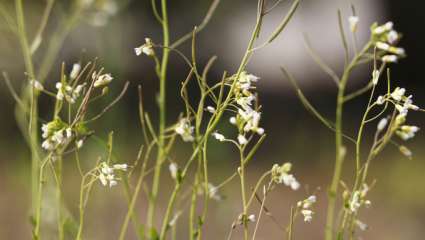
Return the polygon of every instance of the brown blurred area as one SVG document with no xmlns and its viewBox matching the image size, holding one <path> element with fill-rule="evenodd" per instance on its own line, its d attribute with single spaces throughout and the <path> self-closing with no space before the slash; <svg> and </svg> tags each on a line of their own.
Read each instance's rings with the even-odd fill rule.
<svg viewBox="0 0 425 240">
<path fill-rule="evenodd" d="M 285 236 L 281 228 L 288 223 L 290 206 L 312 192 L 318 195 L 315 218 L 311 224 L 304 224 L 300 218 L 295 227 L 296 239 L 322 239 L 326 205 L 326 189 L 332 175 L 334 156 L 333 133 L 325 127 L 304 109 L 287 80 L 280 73 L 279 66 L 284 65 L 294 74 L 305 94 L 325 116 L 332 119 L 334 115 L 335 88 L 332 82 L 312 61 L 303 45 L 303 33 L 308 34 L 313 46 L 338 73 L 343 66 L 343 49 L 340 42 L 336 11 L 339 7 L 345 16 L 350 15 L 350 1 L 324 0 L 302 1 L 299 11 L 279 40 L 258 53 L 248 65 L 248 70 L 261 78 L 259 85 L 260 100 L 263 107 L 263 124 L 268 135 L 265 142 L 248 168 L 249 183 L 252 187 L 258 178 L 275 163 L 292 162 L 297 178 L 309 187 L 295 193 L 281 186 L 271 194 L 266 205 L 281 223 L 280 227 L 264 216 L 257 239 L 281 239 Z M 137 109 L 137 85 L 142 84 L 147 110 L 156 118 L 155 93 L 159 87 L 149 58 L 135 56 L 133 48 L 142 45 L 146 36 L 161 42 L 161 29 L 151 12 L 150 1 L 119 1 L 119 10 L 103 27 L 93 27 L 84 18 L 66 39 L 53 71 L 49 75 L 46 85 L 52 89 L 59 76 L 60 63 L 64 62 L 68 71 L 76 61 L 88 62 L 96 58 L 115 78 L 111 88 L 111 98 L 119 93 L 125 81 L 130 81 L 130 89 L 122 100 L 100 121 L 92 127 L 100 138 L 106 139 L 109 131 L 115 132 L 115 155 L 123 162 L 133 162 L 142 141 Z M 418 136 L 406 144 L 414 153 L 414 160 L 405 160 L 395 147 L 389 147 L 372 165 L 370 181 L 376 180 L 376 184 L 369 196 L 373 207 L 362 212 L 360 218 L 371 227 L 367 231 L 359 233 L 359 239 L 381 240 L 425 239 L 425 175 L 425 136 L 420 131 Z M 0 239 L 31 239 L 30 212 L 30 153 L 15 122 L 14 113 L 15 103 L 4 83 L 0 80 Z M 396 28 L 404 34 L 401 43 L 409 56 L 392 67 L 393 86 L 406 87 L 418 105 L 425 106 L 425 85 L 422 68 L 425 51 L 425 16 L 415 5 L 395 0 L 355 0 L 354 4 L 360 17 L 359 40 L 363 43 L 368 37 L 370 23 L 393 20 Z M 199 64 L 203 67 L 211 56 L 218 55 L 218 60 L 210 72 L 211 81 L 217 81 L 224 71 L 233 72 L 239 63 L 255 20 L 256 0 L 223 0 L 211 22 L 197 38 Z M 120 188 L 107 189 L 96 187 L 87 211 L 86 239 L 116 239 L 126 210 L 126 200 Z M 204 239 L 225 239 L 232 223 L 241 211 L 238 180 L 234 180 L 223 189 L 225 200 L 212 203 L 205 227 L 207 233 Z M 0 71 L 7 71 L 15 88 L 19 90 L 25 84 L 24 65 L 18 41 L 1 18 L 0 25 Z M 189 31 L 202 20 L 211 0 L 181 1 L 170 1 L 170 16 L 171 38 L 175 39 Z M 169 69 L 168 94 L 168 124 L 173 123 L 183 109 L 178 89 L 189 71 L 184 62 L 176 55 L 172 55 Z M 212 143 L 210 157 L 211 181 L 218 184 L 237 169 L 237 153 L 229 146 Z M 79 181 L 72 158 L 65 165 L 65 198 L 72 213 L 77 216 Z M 362 98 L 349 103 L 344 116 L 346 133 L 354 136 L 367 100 Z M 29 36 L 32 36 L 40 20 L 45 1 L 24 1 Z M 284 1 L 266 20 L 264 31 L 270 33 L 290 5 L 290 1 Z M 350 90 L 362 86 L 369 78 L 371 66 L 364 66 L 354 73 Z M 344 181 L 349 184 L 353 181 L 354 147 L 347 143 L 349 156 L 345 165 Z M 46 29 L 46 37 L 50 36 L 61 11 L 68 6 L 70 1 L 57 1 L 52 18 Z M 84 151 L 84 161 L 92 164 L 104 149 L 90 142 Z M 164 210 L 171 186 L 170 179 L 164 174 L 164 188 L 161 192 L 160 209 Z M 50 117 L 49 98 L 42 98 L 40 104 L 42 119 Z M 408 120 L 411 125 L 424 126 L 425 115 L 413 113 Z M 189 148 L 180 143 L 176 156 L 187 156 Z M 187 227 L 183 224 L 178 229 L 180 239 L 187 238 Z M 232 135 L 232 129 L 224 121 L 218 128 Z M 367 128 L 368 143 L 372 137 L 376 122 Z M 1 0 L 13 14 L 13 1 Z M 190 54 L 189 43 L 180 47 L 184 53 Z M 145 214 L 145 204 L 139 204 L 139 213 Z M 38 66 L 39 55 L 35 54 L 34 61 Z M 196 92 L 190 97 L 196 100 Z M 106 99 L 98 105 L 107 104 Z"/>
</svg>

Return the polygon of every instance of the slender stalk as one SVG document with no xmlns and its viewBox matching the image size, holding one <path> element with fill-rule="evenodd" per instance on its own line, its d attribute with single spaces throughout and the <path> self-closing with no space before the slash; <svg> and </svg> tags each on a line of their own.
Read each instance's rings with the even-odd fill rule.
<svg viewBox="0 0 425 240">
<path fill-rule="evenodd" d="M 35 92 L 34 86 L 30 87 L 25 87 L 25 90 L 23 94 L 22 100 L 26 109 L 18 110 L 18 114 L 23 116 L 25 120 L 26 111 L 30 113 L 28 132 L 27 131 L 31 154 L 31 167 L 32 201 L 32 211 L 35 215 L 41 203 L 38 201 L 39 197 L 39 183 L 41 179 L 39 179 L 40 159 L 38 148 L 38 129 L 37 125 L 38 113 L 38 98 Z M 16 14 L 17 20 L 18 36 L 21 47 L 26 69 L 28 76 L 31 80 L 35 79 L 34 69 L 28 39 L 26 33 L 24 14 L 22 0 L 15 0 Z M 38 237 L 39 227 L 39 223 L 36 219 L 37 231 L 34 232 L 34 238 Z M 28 100 L 30 103 L 30 110 L 28 111 Z M 26 129 L 22 125 L 21 130 Z"/>
<path fill-rule="evenodd" d="M 361 57 L 369 50 L 372 45 L 372 41 L 369 41 L 362 50 L 359 54 L 355 55 L 352 60 L 345 69 L 339 84 L 337 99 L 335 127 L 335 145 L 336 149 L 335 154 L 335 163 L 334 172 L 331 184 L 329 189 L 328 196 L 329 202 L 328 200 L 327 217 L 325 231 L 325 240 L 329 240 L 333 239 L 334 226 L 334 222 L 336 202 L 336 197 L 341 176 L 342 167 L 344 159 L 343 152 L 344 145 L 343 147 L 342 120 L 344 101 L 345 89 L 350 75 L 352 70 L 356 65 Z"/>
<path fill-rule="evenodd" d="M 167 0 L 161 0 L 162 17 L 163 39 L 163 52 L 160 75 L 159 100 L 158 98 L 159 110 L 159 120 L 158 149 L 156 163 L 154 173 L 154 177 L 152 187 L 152 191 L 151 195 L 149 199 L 149 203 L 147 219 L 147 225 L 150 229 L 153 225 L 155 215 L 156 201 L 159 189 L 159 185 L 162 165 L 164 158 L 164 133 L 166 122 L 166 89 L 167 71 L 169 55 L 169 36 L 168 21 L 167 4 Z"/>
<path fill-rule="evenodd" d="M 243 214 L 242 212 L 243 218 L 244 238 L 244 240 L 247 240 L 248 238 L 248 230 L 247 211 L 247 204 L 246 193 L 245 180 L 246 182 L 245 175 L 245 164 L 243 152 L 243 148 L 241 148 L 240 151 L 240 168 L 239 170 L 241 186 L 241 191 L 243 210 Z"/>
</svg>

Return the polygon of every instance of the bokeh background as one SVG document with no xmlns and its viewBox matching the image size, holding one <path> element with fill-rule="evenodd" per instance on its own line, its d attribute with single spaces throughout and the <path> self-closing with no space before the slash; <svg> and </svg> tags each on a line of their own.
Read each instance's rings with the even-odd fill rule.
<svg viewBox="0 0 425 240">
<path fill-rule="evenodd" d="M 418 1 L 378 0 L 304 0 L 288 27 L 276 42 L 255 54 L 247 69 L 261 78 L 258 88 L 263 109 L 263 121 L 268 137 L 249 167 L 249 180 L 251 184 L 274 163 L 293 162 L 296 177 L 308 187 L 294 193 L 282 187 L 272 194 L 267 205 L 282 225 L 286 225 L 290 206 L 309 193 L 317 193 L 319 201 L 314 221 L 310 224 L 297 222 L 295 233 L 298 239 L 321 239 L 325 219 L 326 187 L 331 178 L 334 158 L 333 133 L 324 127 L 305 110 L 286 79 L 281 74 L 278 66 L 285 65 L 298 80 L 305 94 L 324 115 L 331 119 L 334 115 L 335 85 L 312 61 L 303 45 L 303 34 L 307 34 L 314 48 L 338 74 L 343 66 L 343 50 L 338 32 L 337 9 L 341 9 L 344 19 L 351 14 L 350 3 L 354 4 L 360 19 L 359 30 L 359 42 L 367 41 L 370 23 L 393 20 L 396 29 L 403 33 L 401 44 L 409 56 L 391 67 L 393 85 L 407 88 L 418 105 L 425 106 L 423 71 L 425 51 L 425 17 Z M 130 89 L 121 101 L 93 127 L 97 136 L 105 139 L 109 131 L 115 131 L 115 155 L 123 161 L 132 162 L 142 141 L 137 109 L 137 85 L 143 85 L 146 109 L 155 117 L 156 113 L 155 94 L 159 86 L 150 59 L 135 56 L 133 48 L 141 45 L 148 36 L 157 42 L 161 42 L 161 29 L 151 12 L 150 1 L 116 1 L 118 6 L 114 15 L 110 17 L 104 26 L 95 26 L 89 16 L 83 16 L 65 41 L 47 83 L 51 88 L 58 79 L 59 64 L 63 61 L 69 70 L 74 62 L 87 62 L 97 57 L 103 66 L 115 77 L 111 89 L 111 98 L 119 92 L 125 81 L 130 81 Z M 370 180 L 376 179 L 376 186 L 369 196 L 373 204 L 371 208 L 363 212 L 361 218 L 371 228 L 359 235 L 361 239 L 424 239 L 425 233 L 425 162 L 424 135 L 420 132 L 415 139 L 406 143 L 414 153 L 414 160 L 406 160 L 396 148 L 390 147 L 375 161 L 371 169 Z M 29 211 L 30 207 L 30 153 L 15 122 L 14 113 L 15 104 L 3 81 L 0 82 L 0 239 L 30 239 Z M 255 21 L 256 1 L 251 0 L 222 1 L 209 25 L 199 34 L 197 43 L 199 63 L 202 67 L 212 55 L 218 56 L 218 60 L 210 72 L 210 81 L 216 81 L 224 71 L 234 72 L 239 64 Z M 126 210 L 125 200 L 119 188 L 111 189 L 97 188 L 89 205 L 88 218 L 86 229 L 87 239 L 115 239 Z M 209 234 L 205 239 L 225 239 L 231 224 L 240 212 L 238 181 L 234 181 L 222 190 L 226 197 L 224 201 L 213 203 L 205 229 Z M 171 38 L 176 39 L 199 24 L 212 0 L 180 1 L 169 1 Z M 1 18 L 0 27 L 0 70 L 8 72 L 17 90 L 25 83 L 24 67 L 18 42 Z M 189 69 L 178 56 L 172 55 L 169 69 L 168 124 L 174 122 L 183 109 L 178 89 Z M 238 161 L 233 148 L 213 143 L 210 161 L 212 182 L 218 183 L 235 170 Z M 367 98 L 360 98 L 349 103 L 344 114 L 346 134 L 355 134 Z M 74 164 L 70 158 L 65 176 L 66 198 L 71 211 L 77 209 L 78 180 Z M 29 35 L 33 35 L 41 16 L 46 1 L 24 1 Z M 285 1 L 265 20 L 264 33 L 270 33 L 290 6 L 290 1 Z M 258 239 L 280 239 L 285 234 L 265 217 Z M 371 66 L 365 66 L 358 69 L 350 81 L 350 90 L 363 86 L 370 77 Z M 51 34 L 56 22 L 71 1 L 57 1 L 52 18 L 46 29 L 46 38 Z M 84 153 L 86 164 L 94 162 L 105 149 L 89 143 Z M 352 146 L 348 145 L 348 157 L 346 161 L 344 182 L 352 182 L 354 158 Z M 422 127 L 425 115 L 413 113 L 408 122 Z M 160 199 L 166 200 L 171 181 L 164 176 L 164 188 Z M 40 108 L 45 117 L 50 113 L 49 101 L 42 99 Z M 235 134 L 226 122 L 218 127 L 228 135 Z M 189 149 L 181 144 L 175 156 L 184 156 Z M 1 0 L 3 4 L 14 14 L 13 1 Z M 184 226 L 179 229 L 181 239 L 185 239 L 187 230 Z M 180 47 L 187 54 L 190 47 L 186 44 Z M 372 134 L 375 123 L 370 126 L 368 134 Z M 145 209 L 142 203 L 139 210 L 143 214 Z M 38 54 L 33 59 L 37 66 Z"/>
</svg>

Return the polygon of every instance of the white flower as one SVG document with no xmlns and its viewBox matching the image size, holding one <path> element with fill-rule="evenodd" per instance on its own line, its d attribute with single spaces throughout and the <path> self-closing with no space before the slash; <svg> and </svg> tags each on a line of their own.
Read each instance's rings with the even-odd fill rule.
<svg viewBox="0 0 425 240">
<path fill-rule="evenodd" d="M 109 74 L 105 74 L 98 76 L 98 77 L 94 83 L 94 87 L 99 87 L 104 86 L 110 83 L 113 79 L 113 77 L 108 73 Z"/>
<path fill-rule="evenodd" d="M 303 209 L 302 211 L 301 209 L 301 212 L 304 217 L 304 221 L 306 222 L 310 222 L 312 221 L 314 212 L 311 210 L 307 209 Z"/>
<path fill-rule="evenodd" d="M 379 96 L 376 101 L 376 103 L 379 105 L 383 105 L 381 104 L 385 103 L 385 98 L 383 96 Z"/>
<path fill-rule="evenodd" d="M 379 49 L 387 51 L 390 50 L 390 45 L 386 43 L 382 42 L 376 42 L 376 47 Z"/>
<path fill-rule="evenodd" d="M 221 142 L 225 141 L 227 139 L 224 137 L 225 136 L 217 132 L 215 132 L 212 134 L 214 138 Z"/>
<path fill-rule="evenodd" d="M 76 145 L 77 149 L 79 149 L 83 146 L 83 142 L 84 143 L 82 139 L 81 139 L 77 141 L 76 140 Z"/>
<path fill-rule="evenodd" d="M 373 33 L 379 35 L 385 32 L 392 30 L 393 26 L 393 23 L 392 22 L 388 22 L 383 25 L 376 27 L 373 31 Z"/>
<path fill-rule="evenodd" d="M 74 63 L 71 71 L 70 74 L 70 79 L 72 79 L 72 80 L 77 78 L 79 73 L 80 73 L 81 67 L 82 66 L 78 63 L 75 63 L 75 65 Z"/>
<path fill-rule="evenodd" d="M 387 41 L 391 44 L 395 44 L 399 38 L 399 34 L 396 31 L 392 30 L 387 34 Z"/>
<path fill-rule="evenodd" d="M 206 112 L 207 111 L 211 113 L 215 113 L 216 109 L 215 108 L 211 106 L 207 106 L 206 108 Z"/>
<path fill-rule="evenodd" d="M 64 94 L 62 86 L 62 83 L 58 82 L 57 84 L 56 82 L 56 87 L 58 90 L 56 97 L 58 101 L 59 99 L 61 102 L 64 98 Z"/>
<path fill-rule="evenodd" d="M 127 169 L 127 165 L 125 164 L 116 164 L 111 167 L 105 162 L 102 162 L 100 165 L 99 173 L 98 177 L 102 185 L 105 186 L 109 185 L 109 187 L 111 187 L 116 186 L 118 182 L 116 181 L 118 180 L 115 176 L 114 171 L 117 170 L 126 171 Z"/>
<path fill-rule="evenodd" d="M 243 135 L 239 134 L 237 138 L 240 145 L 244 145 L 248 143 L 247 139 Z"/>
<path fill-rule="evenodd" d="M 355 223 L 357 225 L 361 231 L 366 231 L 368 229 L 368 225 L 364 223 L 359 220 L 356 220 Z"/>
<path fill-rule="evenodd" d="M 63 134 L 63 130 L 59 130 L 55 132 L 54 132 L 52 137 L 51 138 L 53 141 L 59 144 L 63 143 L 65 139 L 65 138 Z"/>
<path fill-rule="evenodd" d="M 390 63 L 396 63 L 398 61 L 398 57 L 395 55 L 386 55 L 381 58 L 381 59 L 383 62 Z"/>
<path fill-rule="evenodd" d="M 398 55 L 405 55 L 405 50 L 403 48 L 391 47 L 389 50 L 390 52 Z"/>
<path fill-rule="evenodd" d="M 372 81 L 373 85 L 377 85 L 377 84 L 379 80 L 380 73 L 379 70 L 373 70 L 372 75 Z"/>
<path fill-rule="evenodd" d="M 102 185 L 105 186 L 109 183 L 108 182 L 105 175 L 101 173 L 99 176 L 99 180 L 100 180 Z"/>
<path fill-rule="evenodd" d="M 314 203 L 316 203 L 317 199 L 315 195 L 312 195 L 310 196 L 306 199 L 302 201 L 299 201 L 297 204 L 297 206 L 303 208 L 303 209 L 307 209 L 311 208 Z"/>
<path fill-rule="evenodd" d="M 300 184 L 295 178 L 292 174 L 283 174 L 282 177 L 282 181 L 284 184 L 284 185 L 288 186 L 293 190 L 298 190 L 300 186 Z"/>
<path fill-rule="evenodd" d="M 357 212 L 361 205 L 360 193 L 359 191 L 355 191 L 353 194 L 352 198 L 350 202 L 349 207 L 352 213 L 353 211 L 353 213 Z"/>
<path fill-rule="evenodd" d="M 43 140 L 42 147 L 43 148 L 48 151 L 51 151 L 55 149 L 55 145 L 54 144 L 51 140 L 48 139 L 44 141 Z"/>
<path fill-rule="evenodd" d="M 385 130 L 383 129 L 387 126 L 388 120 L 387 118 L 382 118 L 379 122 L 377 126 L 377 129 L 380 133 L 380 131 Z"/>
<path fill-rule="evenodd" d="M 175 132 L 180 135 L 185 142 L 190 142 L 194 141 L 194 137 L 192 136 L 194 128 L 190 125 L 190 121 L 188 119 L 182 118 L 184 119 L 181 119 L 175 128 Z"/>
<path fill-rule="evenodd" d="M 415 126 L 414 126 L 405 125 L 400 127 L 400 130 L 397 131 L 396 134 L 405 141 L 410 139 L 414 137 L 415 135 L 420 129 L 419 127 Z"/>
<path fill-rule="evenodd" d="M 353 32 L 353 33 L 357 31 L 358 21 L 359 23 L 359 17 L 357 16 L 350 16 L 348 19 L 348 20 L 350 27 L 351 32 Z"/>
<path fill-rule="evenodd" d="M 169 166 L 169 169 L 172 179 L 177 179 L 178 169 L 178 165 L 176 163 L 172 162 Z"/>
<path fill-rule="evenodd" d="M 114 169 L 119 170 L 126 171 L 128 167 L 128 165 L 126 164 L 114 164 L 113 167 Z"/>
<path fill-rule="evenodd" d="M 30 83 L 35 89 L 40 91 L 44 90 L 44 87 L 43 86 L 39 81 L 35 80 L 31 80 Z"/>
<path fill-rule="evenodd" d="M 153 56 L 155 54 L 153 48 L 153 44 L 150 38 L 145 38 L 145 44 L 139 47 L 134 49 L 137 56 L 141 55 L 142 53 L 148 56 Z"/>
<path fill-rule="evenodd" d="M 400 146 L 399 149 L 400 152 L 405 156 L 410 159 L 411 157 L 412 159 L 412 155 L 413 155 L 411 151 L 406 147 L 404 146 Z"/>
<path fill-rule="evenodd" d="M 209 198 L 213 199 L 217 201 L 221 200 L 222 198 L 221 194 L 220 196 L 218 189 L 219 191 L 218 187 L 217 187 L 210 183 L 208 183 L 208 194 Z"/>
<path fill-rule="evenodd" d="M 237 121 L 236 122 L 236 117 L 231 117 L 229 120 L 230 123 L 234 125 L 236 125 Z"/>
<path fill-rule="evenodd" d="M 248 221 L 252 222 L 256 222 L 256 216 L 254 214 L 250 214 L 252 215 L 249 215 L 247 219 L 248 219 Z"/>
<path fill-rule="evenodd" d="M 398 101 L 402 101 L 401 100 L 404 95 L 406 90 L 403 88 L 397 87 L 391 94 L 391 96 L 394 100 Z"/>
<path fill-rule="evenodd" d="M 72 129 L 70 128 L 66 128 L 66 136 L 67 138 L 71 138 L 72 136 Z"/>
</svg>

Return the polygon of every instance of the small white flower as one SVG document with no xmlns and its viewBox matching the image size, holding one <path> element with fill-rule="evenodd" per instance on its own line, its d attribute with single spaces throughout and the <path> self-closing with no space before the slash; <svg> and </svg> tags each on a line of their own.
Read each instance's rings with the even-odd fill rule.
<svg viewBox="0 0 425 240">
<path fill-rule="evenodd" d="M 234 125 L 236 125 L 237 121 L 236 122 L 236 117 L 231 117 L 229 120 L 230 123 Z"/>
<path fill-rule="evenodd" d="M 368 229 L 368 225 L 364 223 L 359 220 L 356 220 L 355 223 L 357 225 L 361 231 L 366 231 Z"/>
<path fill-rule="evenodd" d="M 405 51 L 404 48 L 391 47 L 389 50 L 390 52 L 398 55 L 405 55 Z"/>
<path fill-rule="evenodd" d="M 81 67 L 82 66 L 78 63 L 75 63 L 75 65 L 74 63 L 71 71 L 70 74 L 70 79 L 72 79 L 72 80 L 77 78 L 79 73 L 80 73 Z"/>
<path fill-rule="evenodd" d="M 108 182 L 105 175 L 101 173 L 100 175 L 99 173 L 99 180 L 100 180 L 102 185 L 105 186 L 109 183 Z"/>
<path fill-rule="evenodd" d="M 176 163 L 172 162 L 169 166 L 169 170 L 172 178 L 175 179 L 177 179 L 178 169 L 178 165 Z"/>
<path fill-rule="evenodd" d="M 380 131 L 385 130 L 383 129 L 387 126 L 388 120 L 387 118 L 382 118 L 379 122 L 377 126 L 377 129 L 380 133 Z"/>
<path fill-rule="evenodd" d="M 295 178 L 292 174 L 283 174 L 282 177 L 282 181 L 285 185 L 290 187 L 293 190 L 298 190 L 300 186 L 300 184 Z"/>
<path fill-rule="evenodd" d="M 77 149 L 79 149 L 83 146 L 83 142 L 84 143 L 82 139 L 81 139 L 77 141 L 76 140 L 76 145 Z"/>
<path fill-rule="evenodd" d="M 390 45 L 386 43 L 382 42 L 376 42 L 376 47 L 379 49 L 387 51 L 390 50 Z"/>
<path fill-rule="evenodd" d="M 361 201 L 360 197 L 360 193 L 359 191 L 355 191 L 353 194 L 352 198 L 350 202 L 349 207 L 352 213 L 353 211 L 353 213 L 357 212 L 361 205 L 360 201 Z"/>
<path fill-rule="evenodd" d="M 104 74 L 99 76 L 94 83 L 94 87 L 101 87 L 109 84 L 113 79 L 113 77 L 108 73 L 109 74 Z"/>
<path fill-rule="evenodd" d="M 396 31 L 392 30 L 387 34 L 387 39 L 390 44 L 395 44 L 399 38 L 399 34 Z"/>
<path fill-rule="evenodd" d="M 401 126 L 399 131 L 396 132 L 397 135 L 405 141 L 410 139 L 414 137 L 416 133 L 417 132 L 421 129 L 420 128 L 416 126 L 412 126 L 404 125 L 405 126 Z"/>
<path fill-rule="evenodd" d="M 109 187 L 112 187 L 117 185 L 119 179 L 116 178 L 114 172 L 115 170 L 126 171 L 127 169 L 127 164 L 116 164 L 111 167 L 105 162 L 102 162 L 100 165 L 99 173 L 98 177 L 102 185 L 105 186 L 109 185 Z"/>
<path fill-rule="evenodd" d="M 237 138 L 240 145 L 244 145 L 248 143 L 247 139 L 243 135 L 239 134 Z"/>
<path fill-rule="evenodd" d="M 357 16 L 350 16 L 348 19 L 348 20 L 350 27 L 351 32 L 353 32 L 353 33 L 357 31 L 358 21 L 359 23 L 359 17 Z"/>
<path fill-rule="evenodd" d="M 398 57 L 395 55 L 386 55 L 381 58 L 381 59 L 383 62 L 390 63 L 396 63 L 398 61 Z"/>
<path fill-rule="evenodd" d="M 207 111 L 211 113 L 215 113 L 216 109 L 215 108 L 211 106 L 207 106 L 206 108 L 206 112 Z"/>
<path fill-rule="evenodd" d="M 303 209 L 307 209 L 311 208 L 314 203 L 316 203 L 317 198 L 316 197 L 315 195 L 312 195 L 310 196 L 306 199 L 302 201 L 299 201 L 297 204 L 298 207 L 302 207 Z"/>
<path fill-rule="evenodd" d="M 225 136 L 217 132 L 215 132 L 212 134 L 214 138 L 221 142 L 225 141 L 226 140 Z"/>
<path fill-rule="evenodd" d="M 377 85 L 379 80 L 380 73 L 379 70 L 374 70 L 372 73 L 372 81 L 373 85 Z"/>
<path fill-rule="evenodd" d="M 311 210 L 307 209 L 303 209 L 302 211 L 301 209 L 301 212 L 304 217 L 304 221 L 306 222 L 310 222 L 312 221 L 314 212 Z"/>
<path fill-rule="evenodd" d="M 252 215 L 249 215 L 247 219 L 248 219 L 248 221 L 252 222 L 256 222 L 256 216 L 254 214 L 250 214 Z"/>
<path fill-rule="evenodd" d="M 384 104 L 385 102 L 385 98 L 383 96 L 379 96 L 376 101 L 377 104 L 380 105 Z"/>
<path fill-rule="evenodd" d="M 405 156 L 410 159 L 411 157 L 412 159 L 412 155 L 413 155 L 411 151 L 406 147 L 404 146 L 400 146 L 399 149 L 400 152 Z"/>
<path fill-rule="evenodd" d="M 402 101 L 401 100 L 404 95 L 406 90 L 403 88 L 397 87 L 391 94 L 391 96 L 394 100 L 398 101 Z"/>
<path fill-rule="evenodd" d="M 219 191 L 218 187 L 217 187 L 210 183 L 208 183 L 208 194 L 209 198 L 213 199 L 217 201 L 221 200 L 222 198 L 221 194 L 220 196 L 218 189 Z"/>
<path fill-rule="evenodd" d="M 194 127 L 190 125 L 190 121 L 188 119 L 182 118 L 184 119 L 181 119 L 175 128 L 175 132 L 180 135 L 185 142 L 190 142 L 194 141 L 193 133 Z"/>
<path fill-rule="evenodd" d="M 134 49 L 137 56 L 141 55 L 142 53 L 148 56 L 153 56 L 155 54 L 153 48 L 153 44 L 150 38 L 145 38 L 145 44 L 139 47 Z"/>
<path fill-rule="evenodd" d="M 48 139 L 44 141 L 43 140 L 42 147 L 43 148 L 48 151 L 51 151 L 55 149 L 55 145 L 54 144 L 51 140 Z"/>
<path fill-rule="evenodd" d="M 35 80 L 31 80 L 30 82 L 33 87 L 37 90 L 41 91 L 45 89 L 44 88 L 43 86 L 39 81 Z"/>
<path fill-rule="evenodd" d="M 119 170 L 126 171 L 128 167 L 128 165 L 126 164 L 114 164 L 113 167 L 114 169 Z"/>
<path fill-rule="evenodd" d="M 67 128 L 66 131 L 66 136 L 67 138 L 71 138 L 72 136 L 72 129 L 71 128 Z"/>
<path fill-rule="evenodd" d="M 385 32 L 392 30 L 393 26 L 393 23 L 392 22 L 388 22 L 383 25 L 379 26 L 374 29 L 373 33 L 379 35 Z"/>
</svg>

